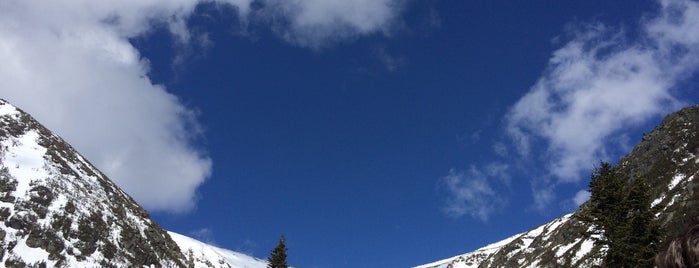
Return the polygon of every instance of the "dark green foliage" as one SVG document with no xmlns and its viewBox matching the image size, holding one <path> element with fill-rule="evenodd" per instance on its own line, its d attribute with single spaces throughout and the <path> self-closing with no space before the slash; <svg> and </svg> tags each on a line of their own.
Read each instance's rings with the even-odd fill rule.
<svg viewBox="0 0 699 268">
<path fill-rule="evenodd" d="M 602 229 L 597 230 L 600 234 L 606 230 L 614 229 L 619 222 L 623 221 L 624 209 L 622 205 L 623 194 L 622 193 L 624 183 L 621 176 L 615 172 L 610 163 L 602 162 L 600 167 L 593 172 L 589 186 L 591 195 L 590 200 L 589 213 L 593 222 Z"/>
<path fill-rule="evenodd" d="M 268 259 L 268 263 L 267 268 L 287 268 L 289 267 L 286 261 L 287 253 L 287 249 L 285 245 L 285 237 L 286 236 L 282 235 L 277 246 L 272 250 L 271 255 Z"/>
<path fill-rule="evenodd" d="M 650 193 L 650 186 L 642 179 L 638 178 L 633 180 L 627 186 L 627 179 L 616 171 L 611 164 L 602 162 L 600 167 L 593 172 L 590 184 L 591 195 L 586 216 L 579 217 L 583 221 L 592 223 L 595 227 L 591 234 L 601 234 L 601 239 L 596 241 L 608 247 L 604 262 L 606 267 L 653 267 L 652 259 L 657 251 L 660 235 L 659 224 L 651 207 L 652 199 Z"/>
<path fill-rule="evenodd" d="M 650 186 L 643 180 L 638 178 L 633 181 L 626 199 L 626 206 L 628 210 L 627 219 L 628 235 L 624 244 L 629 248 L 623 250 L 627 253 L 627 257 L 632 259 L 633 263 L 637 263 L 637 267 L 653 267 L 653 258 L 657 252 L 660 238 L 661 237 L 659 221 L 655 217 L 655 212 L 651 208 L 652 199 L 650 193 Z"/>
</svg>

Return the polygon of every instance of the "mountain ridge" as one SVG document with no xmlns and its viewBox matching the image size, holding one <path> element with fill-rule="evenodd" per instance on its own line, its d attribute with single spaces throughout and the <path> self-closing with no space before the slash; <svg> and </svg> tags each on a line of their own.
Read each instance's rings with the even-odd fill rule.
<svg viewBox="0 0 699 268">
<path fill-rule="evenodd" d="M 644 134 L 639 144 L 634 147 L 630 153 L 620 159 L 615 169 L 626 178 L 627 188 L 632 180 L 638 178 L 644 179 L 651 186 L 652 207 L 658 211 L 656 217 L 660 220 L 662 229 L 666 230 L 665 239 L 676 236 L 691 219 L 699 219 L 699 211 L 691 208 L 699 207 L 699 180 L 695 179 L 699 173 L 699 105 L 694 105 L 668 115 L 651 132 Z M 597 237 L 589 234 L 590 224 L 581 222 L 577 216 L 587 213 L 588 201 L 580 206 L 578 210 L 532 229 L 470 252 L 430 263 L 417 266 L 413 268 L 459 268 L 492 267 L 590 267 L 601 265 L 607 247 L 593 243 Z"/>
</svg>

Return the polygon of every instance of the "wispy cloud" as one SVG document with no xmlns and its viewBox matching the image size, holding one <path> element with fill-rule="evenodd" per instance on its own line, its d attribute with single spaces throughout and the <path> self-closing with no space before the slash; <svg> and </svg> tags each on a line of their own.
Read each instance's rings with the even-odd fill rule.
<svg viewBox="0 0 699 268">
<path fill-rule="evenodd" d="M 624 30 L 595 23 L 575 26 L 570 34 L 572 38 L 553 54 L 545 71 L 535 84 L 511 109 L 505 119 L 507 132 L 520 156 L 526 158 L 539 157 L 540 163 L 547 172 L 541 176 L 553 178 L 556 183 L 578 182 L 582 178 L 581 174 L 590 172 L 592 166 L 601 159 L 608 159 L 607 147 L 620 145 L 614 143 L 615 136 L 623 136 L 628 128 L 640 125 L 676 109 L 684 102 L 675 96 L 680 89 L 675 87 L 699 69 L 699 3 L 694 1 L 674 0 L 663 0 L 657 17 L 643 21 L 640 37 L 630 39 Z M 542 182 L 533 181 L 533 188 L 537 203 L 543 205 L 553 200 L 551 188 L 534 186 Z"/>
<path fill-rule="evenodd" d="M 501 184 L 497 181 L 506 171 L 507 165 L 491 165 L 482 170 L 472 165 L 466 172 L 451 170 L 447 176 L 443 177 L 440 181 L 442 188 L 446 190 L 446 202 L 444 207 L 442 208 L 444 213 L 453 217 L 460 217 L 465 215 L 487 221 L 490 216 L 504 205 L 505 201 L 502 193 L 498 192 L 493 186 L 493 184 Z"/>
<path fill-rule="evenodd" d="M 154 84 L 148 77 L 149 65 L 128 40 L 149 33 L 154 27 L 166 27 L 180 44 L 199 42 L 207 46 L 206 34 L 192 34 L 186 23 L 198 4 L 209 1 L 190 0 L 172 1 L 100 1 L 66 0 L 62 1 L 0 1 L 0 95 L 31 114 L 67 140 L 138 201 L 148 209 L 181 212 L 189 211 L 196 206 L 196 190 L 211 174 L 213 164 L 206 151 L 198 146 L 202 127 L 198 124 L 196 108 L 188 107 L 161 85 Z M 290 24 L 274 25 L 290 42 L 318 48 L 327 42 L 379 32 L 387 32 L 399 9 L 399 1 L 336 1 L 304 0 L 286 1 L 262 0 L 267 6 L 280 11 L 271 13 Z M 233 6 L 238 18 L 246 21 L 253 16 L 252 0 L 227 0 L 214 3 Z"/>
<path fill-rule="evenodd" d="M 515 173 L 531 178 L 532 208 L 541 211 L 547 210 L 554 201 L 561 200 L 556 194 L 559 184 L 577 184 L 589 175 L 595 164 L 602 160 L 610 160 L 610 152 L 628 149 L 629 129 L 645 124 L 679 108 L 686 103 L 678 97 L 682 92 L 680 85 L 699 70 L 699 2 L 686 0 L 661 0 L 656 14 L 643 19 L 635 37 L 622 28 L 596 23 L 583 23 L 570 27 L 563 45 L 552 54 L 547 67 L 534 85 L 509 110 L 503 118 L 506 140 L 494 140 L 491 167 L 500 162 L 509 161 L 513 167 L 506 166 L 501 172 L 489 174 L 472 166 L 467 172 L 453 170 L 441 180 L 449 189 L 448 204 L 443 211 L 452 216 L 469 216 L 485 220 L 500 206 L 506 205 L 504 199 L 496 199 L 498 206 L 489 203 L 493 197 L 500 197 L 493 188 L 504 184 L 493 179 Z M 588 199 L 590 194 L 582 189 L 573 196 L 564 198 L 563 202 L 579 205 Z"/>
<path fill-rule="evenodd" d="M 383 47 L 375 50 L 375 55 L 378 59 L 389 72 L 394 72 L 399 68 L 406 64 L 406 59 L 403 57 L 394 55 L 390 53 Z"/>
<path fill-rule="evenodd" d="M 402 0 L 356 0 L 352 1 L 340 0 L 261 0 L 262 8 L 254 13 L 260 18 L 272 22 L 275 31 L 286 40 L 298 45 L 315 48 L 319 48 L 350 38 L 373 34 L 380 34 L 389 35 L 398 22 L 398 16 L 406 3 Z"/>
</svg>

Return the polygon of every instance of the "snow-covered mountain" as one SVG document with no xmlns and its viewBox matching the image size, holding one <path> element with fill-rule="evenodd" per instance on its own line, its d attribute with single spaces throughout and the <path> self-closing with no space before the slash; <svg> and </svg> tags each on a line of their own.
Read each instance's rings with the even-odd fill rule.
<svg viewBox="0 0 699 268">
<path fill-rule="evenodd" d="M 188 237 L 163 231 L 137 203 L 64 141 L 40 124 L 29 115 L 0 99 L 0 266 L 7 267 L 185 267 L 266 268 L 266 262 L 235 252 L 211 246 Z"/>
<path fill-rule="evenodd" d="M 651 194 L 655 199 L 651 205 L 659 211 L 656 215 L 666 233 L 666 238 L 676 236 L 690 220 L 699 219 L 699 179 L 699 135 L 699 105 L 683 109 L 666 117 L 653 131 L 644 135 L 641 142 L 635 147 L 631 153 L 620 160 L 615 168 L 620 174 L 624 174 L 629 181 L 633 178 L 645 179 L 651 187 Z M 578 220 L 578 216 L 587 213 L 587 202 L 575 212 L 561 217 L 524 233 L 518 234 L 503 240 L 468 253 L 416 267 L 414 268 L 464 268 L 487 267 L 591 267 L 601 264 L 606 248 L 594 243 L 595 237 L 588 236 L 589 225 Z"/>
</svg>

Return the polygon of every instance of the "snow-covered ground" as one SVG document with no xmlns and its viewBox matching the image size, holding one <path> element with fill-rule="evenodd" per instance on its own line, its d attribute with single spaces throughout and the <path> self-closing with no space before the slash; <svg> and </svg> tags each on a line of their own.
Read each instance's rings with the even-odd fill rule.
<svg viewBox="0 0 699 268">
<path fill-rule="evenodd" d="M 413 268 L 447 268 L 451 263 L 453 268 L 475 268 L 486 258 L 490 255 L 496 252 L 501 248 L 516 239 L 525 234 L 518 234 L 494 243 L 485 246 L 467 254 L 461 255 L 427 264 L 420 265 Z"/>
<path fill-rule="evenodd" d="M 222 267 L 241 268 L 267 268 L 267 262 L 253 257 L 229 250 L 213 246 L 197 240 L 174 232 L 168 231 L 169 234 L 178 245 L 189 261 L 192 260 L 196 268 Z"/>
</svg>

